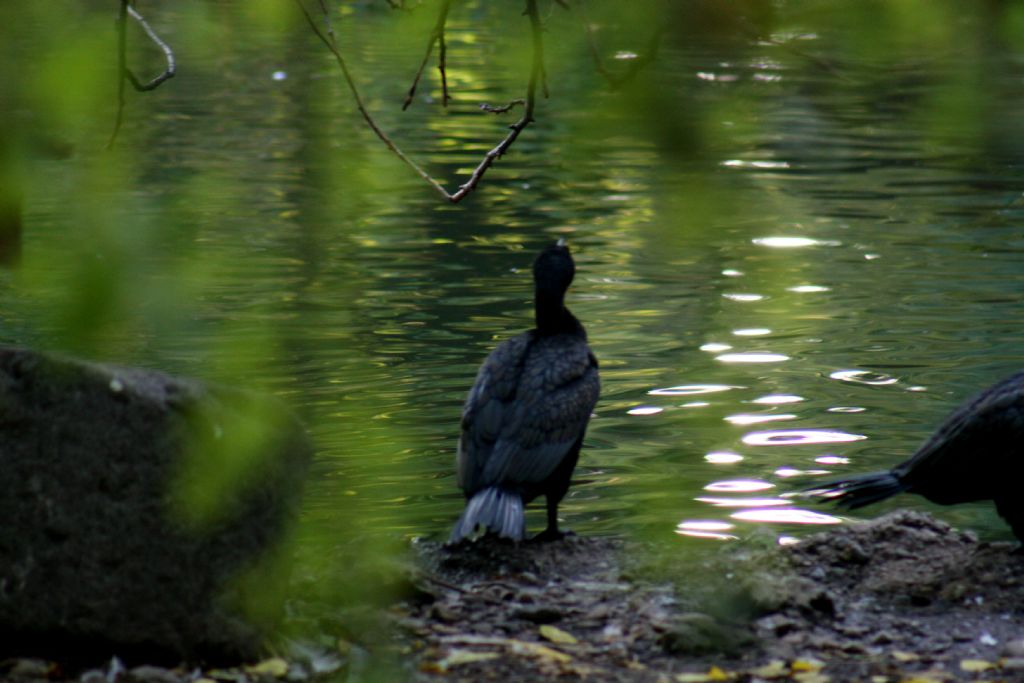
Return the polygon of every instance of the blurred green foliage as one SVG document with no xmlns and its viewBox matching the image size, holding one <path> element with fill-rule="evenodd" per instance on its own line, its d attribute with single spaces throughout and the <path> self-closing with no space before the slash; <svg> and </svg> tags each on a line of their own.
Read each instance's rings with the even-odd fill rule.
<svg viewBox="0 0 1024 683">
<path fill-rule="evenodd" d="M 151 94 L 128 91 L 124 125 L 112 151 L 104 150 L 116 114 L 116 1 L 54 0 L 0 5 L 0 206 L 18 207 L 23 257 L 20 267 L 0 274 L 0 342 L 66 350 L 92 358 L 149 365 L 274 392 L 298 409 L 327 458 L 312 474 L 320 495 L 306 508 L 296 544 L 302 599 L 322 605 L 391 595 L 392 558 L 406 537 L 447 524 L 439 509 L 457 512 L 457 496 L 437 504 L 438 466 L 451 454 L 460 398 L 488 344 L 522 320 L 491 301 L 480 311 L 457 301 L 446 314 L 468 326 L 443 328 L 430 307 L 478 267 L 504 273 L 553 229 L 571 233 L 600 257 L 603 277 L 639 279 L 653 254 L 683 270 L 699 268 L 720 231 L 769 214 L 786 224 L 806 218 L 807 201 L 772 189 L 778 179 L 750 174 L 739 180 L 721 165 L 767 138 L 785 145 L 786 125 L 818 132 L 856 115 L 870 129 L 873 112 L 894 112 L 924 149 L 968 163 L 1024 156 L 1018 77 L 1024 38 L 1024 11 L 1018 3 L 917 0 L 836 3 L 822 0 L 642 2 L 588 1 L 585 14 L 542 1 L 550 97 L 538 105 L 537 120 L 462 206 L 448 207 L 364 127 L 330 57 L 289 1 L 140 3 L 140 10 L 177 54 L 179 74 Z M 448 78 L 455 99 L 445 111 L 432 61 L 409 113 L 398 108 L 424 50 L 438 1 L 424 0 L 397 12 L 382 1 L 328 3 L 333 24 L 371 112 L 404 149 L 453 190 L 503 135 L 510 119 L 478 112 L 479 103 L 502 104 L 524 93 L 530 53 L 526 21 L 517 2 L 456 1 L 450 16 Z M 595 336 L 610 348 L 628 348 L 630 331 L 679 336 L 639 291 L 636 306 Z M 627 405 L 626 395 L 653 381 L 613 356 L 605 366 L 608 406 Z M 460 345 L 459 354 L 423 359 L 389 341 L 420 325 L 436 333 L 423 344 Z M 134 24 L 129 26 L 129 64 L 142 77 L 162 69 L 162 56 Z M 591 43 L 608 72 L 623 73 L 661 34 L 657 60 L 613 90 L 595 66 Z M 229 457 L 191 507 L 210 505 L 247 464 Z M 650 481 L 635 485 L 651 516 L 669 515 L 678 502 Z M 496 297 L 514 302 L 527 296 L 522 277 Z M 594 204 L 594 196 L 627 196 L 613 211 Z M 432 375 L 436 395 L 411 382 L 413 373 Z M 263 439 L 263 423 L 241 432 L 251 442 Z M 715 304 L 702 304 L 694 315 L 720 317 Z M 325 608 L 319 628 L 341 628 Z M 809 321 L 824 314 L 805 309 L 788 312 Z M 438 415 L 450 416 L 445 428 L 428 425 Z M 783 122 L 776 113 L 787 106 L 795 113 Z M 628 154 L 612 143 L 629 137 Z"/>
</svg>

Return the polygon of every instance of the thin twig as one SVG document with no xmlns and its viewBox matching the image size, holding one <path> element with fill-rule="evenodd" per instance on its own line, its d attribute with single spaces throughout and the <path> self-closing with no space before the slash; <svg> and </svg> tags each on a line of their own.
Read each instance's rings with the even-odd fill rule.
<svg viewBox="0 0 1024 683">
<path fill-rule="evenodd" d="M 430 574 L 423 572 L 417 574 L 422 578 L 430 582 L 456 592 L 463 594 L 469 593 L 469 591 L 463 588 L 438 578 Z"/>
<path fill-rule="evenodd" d="M 133 7 L 127 6 L 127 13 L 140 24 L 151 40 L 164 52 L 167 64 L 165 70 L 147 83 L 142 84 L 128 68 L 124 66 L 124 73 L 137 91 L 149 91 L 154 89 L 162 83 L 175 75 L 176 69 L 175 57 L 170 47 L 159 37 L 142 16 Z"/>
<path fill-rule="evenodd" d="M 446 108 L 449 99 L 446 72 L 446 54 L 445 27 L 452 0 L 442 0 L 438 18 L 429 36 L 426 51 L 402 106 L 403 112 L 410 106 L 426 65 L 432 53 L 435 42 L 439 44 L 439 67 L 443 91 L 443 104 Z"/>
<path fill-rule="evenodd" d="M 342 72 L 350 91 L 363 118 L 371 129 L 384 144 L 404 162 L 447 199 L 451 200 L 451 196 L 446 189 L 403 152 L 384 132 L 377 124 L 369 113 L 364 104 L 346 63 L 337 46 L 333 31 L 328 22 L 327 34 L 321 31 L 301 0 L 295 0 L 311 28 L 332 53 Z M 321 0 L 321 6 L 325 11 L 326 19 L 326 8 Z"/>
<path fill-rule="evenodd" d="M 106 148 L 112 149 L 122 125 L 125 103 L 125 81 L 124 74 L 126 70 L 126 24 L 129 0 L 121 0 L 117 22 L 118 38 L 117 42 L 118 48 L 118 79 L 117 108 L 114 127 Z"/>
<path fill-rule="evenodd" d="M 643 54 L 631 60 L 628 67 L 620 74 L 613 74 L 606 67 L 597 44 L 586 9 L 586 0 L 577 0 L 589 50 L 598 72 L 605 78 L 612 90 L 618 89 L 634 78 L 643 68 L 656 59 L 663 33 L 668 29 L 665 25 L 661 25 L 654 30 Z"/>
<path fill-rule="evenodd" d="M 526 0 L 526 14 L 530 21 L 533 51 L 532 62 L 524 113 L 518 121 L 510 126 L 510 132 L 498 145 L 487 153 L 482 161 L 474 170 L 469 179 L 458 191 L 451 195 L 450 201 L 456 203 L 475 189 L 486 172 L 495 161 L 502 156 L 515 141 L 523 130 L 532 122 L 536 99 L 536 88 L 544 69 L 543 31 L 538 10 L 537 0 Z"/>
<path fill-rule="evenodd" d="M 450 193 L 436 180 L 399 148 L 378 125 L 365 106 L 354 80 L 341 53 L 330 24 L 324 0 L 318 0 L 327 26 L 325 30 L 321 30 L 301 0 L 295 1 L 311 29 L 332 53 L 341 70 L 347 85 L 365 122 L 383 143 L 401 160 L 451 203 L 458 203 L 475 189 L 488 169 L 504 154 L 528 125 L 534 121 L 533 115 L 535 107 L 537 85 L 544 71 L 543 30 L 536 0 L 526 0 L 526 11 L 531 27 L 533 55 L 525 102 L 525 110 L 521 118 L 509 127 L 509 133 L 497 146 L 489 151 L 472 173 L 468 181 L 459 187 L 458 191 Z"/>
<path fill-rule="evenodd" d="M 495 106 L 485 103 L 480 104 L 479 108 L 485 112 L 497 114 L 506 113 L 517 105 L 525 105 L 527 100 L 521 99 L 513 99 L 508 104 L 501 106 Z"/>
<path fill-rule="evenodd" d="M 446 108 L 450 98 L 448 88 L 446 68 L 446 63 L 447 47 L 443 24 L 438 35 L 439 55 L 439 62 L 438 67 L 442 85 L 442 106 Z M 445 0 L 445 5 L 450 4 L 450 0 Z M 444 11 L 446 16 L 447 10 Z"/>
</svg>

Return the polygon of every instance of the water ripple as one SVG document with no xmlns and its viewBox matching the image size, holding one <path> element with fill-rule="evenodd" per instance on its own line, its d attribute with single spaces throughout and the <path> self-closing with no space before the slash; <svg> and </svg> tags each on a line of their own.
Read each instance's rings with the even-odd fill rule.
<svg viewBox="0 0 1024 683">
<path fill-rule="evenodd" d="M 706 462 L 718 464 L 728 464 L 738 462 L 743 460 L 743 456 L 732 452 L 712 452 L 706 454 L 704 458 Z"/>
<path fill-rule="evenodd" d="M 708 497 L 697 497 L 696 501 L 709 504 L 715 507 L 724 507 L 728 508 L 743 507 L 758 507 L 788 506 L 792 503 L 788 500 L 777 498 L 730 498 Z"/>
<path fill-rule="evenodd" d="M 649 395 L 666 396 L 681 396 L 713 393 L 727 391 L 733 389 L 740 389 L 745 388 L 740 386 L 713 384 L 694 384 L 692 385 L 682 385 L 665 388 L 653 389 L 648 392 Z"/>
<path fill-rule="evenodd" d="M 861 370 L 849 369 L 851 370 L 838 370 L 833 372 L 828 376 L 832 379 L 848 382 L 867 385 L 874 385 L 878 386 L 896 384 L 899 380 L 887 374 Z"/>
<path fill-rule="evenodd" d="M 628 410 L 626 414 L 633 415 L 654 415 L 663 412 L 664 408 L 653 406 L 638 406 Z"/>
<path fill-rule="evenodd" d="M 717 482 L 713 482 L 705 486 L 705 490 L 716 492 L 752 492 L 765 490 L 776 487 L 774 484 L 760 480 L 752 480 L 738 479 L 736 480 L 728 480 Z"/>
<path fill-rule="evenodd" d="M 777 405 L 801 402 L 807 399 L 800 396 L 784 394 L 769 394 L 753 400 L 752 403 L 766 405 Z"/>
<path fill-rule="evenodd" d="M 866 439 L 867 437 L 863 435 L 852 434 L 836 430 L 805 429 L 807 430 L 771 430 L 752 432 L 743 436 L 742 440 L 745 444 L 758 446 L 781 445 L 801 445 L 852 442 Z"/>
<path fill-rule="evenodd" d="M 760 246 L 765 246 L 773 248 L 796 248 L 812 246 L 840 246 L 841 242 L 828 240 L 819 240 L 805 237 L 785 236 L 772 236 L 752 239 L 752 242 Z"/>
<path fill-rule="evenodd" d="M 676 534 L 699 538 L 707 538 L 719 540 L 735 540 L 738 538 L 732 534 L 722 533 L 732 528 L 736 525 L 728 522 L 716 520 L 685 520 L 677 525 L 675 532 Z"/>
<path fill-rule="evenodd" d="M 766 352 L 738 352 L 736 353 L 726 353 L 715 357 L 715 360 L 727 363 L 770 363 L 786 361 L 791 357 L 782 354 Z"/>
<path fill-rule="evenodd" d="M 840 524 L 843 520 L 834 516 L 796 508 L 769 508 L 765 509 L 755 509 L 739 511 L 730 515 L 730 517 L 738 520 L 755 522 L 821 525 Z"/>
<path fill-rule="evenodd" d="M 743 426 L 768 422 L 792 420 L 798 417 L 793 414 L 736 414 L 724 418 L 724 420 L 732 424 Z"/>
</svg>

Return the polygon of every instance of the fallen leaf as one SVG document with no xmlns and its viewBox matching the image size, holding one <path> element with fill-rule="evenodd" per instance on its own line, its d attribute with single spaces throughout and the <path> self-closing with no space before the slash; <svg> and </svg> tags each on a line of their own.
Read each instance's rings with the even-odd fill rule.
<svg viewBox="0 0 1024 683">
<path fill-rule="evenodd" d="M 725 681 L 730 680 L 734 675 L 718 667 L 713 665 L 708 672 L 709 680 L 714 681 Z"/>
<path fill-rule="evenodd" d="M 911 652 L 895 650 L 891 652 L 892 658 L 899 662 L 905 663 L 917 661 L 921 659 L 920 655 Z"/>
<path fill-rule="evenodd" d="M 815 659 L 809 658 L 807 659 L 798 659 L 793 661 L 791 667 L 793 672 L 817 672 L 825 666 L 825 663 Z"/>
<path fill-rule="evenodd" d="M 960 661 L 960 670 L 967 672 L 982 672 L 996 667 L 996 665 L 985 660 L 969 659 L 964 659 Z"/>
<path fill-rule="evenodd" d="M 578 640 L 574 636 L 569 633 L 551 625 L 546 624 L 539 627 L 540 635 L 551 642 L 559 644 L 577 644 Z"/>
<path fill-rule="evenodd" d="M 515 640 L 508 640 L 509 650 L 516 654 L 525 654 L 560 663 L 567 663 L 572 661 L 572 656 L 537 643 Z"/>
<path fill-rule="evenodd" d="M 1017 670 L 1024 669 L 1024 658 L 1020 657 L 1010 657 L 1006 658 L 999 659 L 999 664 L 1000 668 L 1010 670 Z"/>
<path fill-rule="evenodd" d="M 784 678 L 790 676 L 790 670 L 783 660 L 772 660 L 766 665 L 752 669 L 748 673 L 752 676 L 765 679 Z"/>
<path fill-rule="evenodd" d="M 901 680 L 901 683 L 944 683 L 954 677 L 950 672 L 931 670 L 915 674 L 910 678 Z"/>
<path fill-rule="evenodd" d="M 680 673 L 675 676 L 675 680 L 678 683 L 708 683 L 712 681 L 711 677 L 706 673 Z"/>
<path fill-rule="evenodd" d="M 456 649 L 451 651 L 442 659 L 436 662 L 437 670 L 443 673 L 456 666 L 499 658 L 499 653 L 489 652 L 481 652 L 463 649 Z"/>
<path fill-rule="evenodd" d="M 805 671 L 792 674 L 792 679 L 798 683 L 829 683 L 831 679 L 829 676 L 818 672 Z"/>
<path fill-rule="evenodd" d="M 248 674 L 258 676 L 268 676 L 276 678 L 282 678 L 287 674 L 289 667 L 288 662 L 283 659 L 278 657 L 274 657 L 265 660 L 254 665 L 243 667 Z"/>
</svg>

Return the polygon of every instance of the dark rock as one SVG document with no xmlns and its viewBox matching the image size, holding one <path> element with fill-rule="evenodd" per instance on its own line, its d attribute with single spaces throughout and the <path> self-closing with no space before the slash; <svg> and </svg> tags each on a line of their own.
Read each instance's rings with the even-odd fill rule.
<svg viewBox="0 0 1024 683">
<path fill-rule="evenodd" d="M 295 514 L 311 449 L 302 428 L 278 402 L 265 397 L 145 370 L 83 363 L 17 349 L 0 349 L 0 566 L 0 655 L 31 655 L 95 662 L 116 653 L 127 660 L 174 664 L 182 659 L 225 664 L 259 655 L 262 636 L 251 609 L 273 618 L 273 600 L 254 605 L 250 597 L 268 592 L 254 577 L 273 570 L 276 546 Z"/>
</svg>

